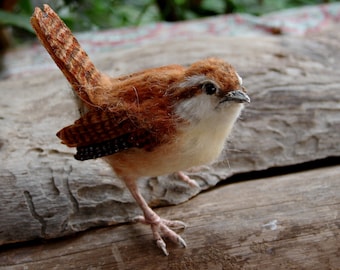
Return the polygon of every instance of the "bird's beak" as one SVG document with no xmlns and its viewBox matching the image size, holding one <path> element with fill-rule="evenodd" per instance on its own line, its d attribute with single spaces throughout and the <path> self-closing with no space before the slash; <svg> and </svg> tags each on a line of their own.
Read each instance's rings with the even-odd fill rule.
<svg viewBox="0 0 340 270">
<path fill-rule="evenodd" d="M 239 103 L 250 103 L 250 99 L 248 95 L 244 92 L 240 90 L 234 90 L 236 91 L 231 91 L 226 94 L 222 99 L 220 102 L 221 103 L 228 101 L 231 101 Z"/>
</svg>

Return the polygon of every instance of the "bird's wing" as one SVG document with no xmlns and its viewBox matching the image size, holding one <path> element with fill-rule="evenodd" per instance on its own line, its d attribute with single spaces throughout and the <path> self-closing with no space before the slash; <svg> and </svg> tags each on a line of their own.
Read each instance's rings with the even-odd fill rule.
<svg viewBox="0 0 340 270">
<path fill-rule="evenodd" d="M 99 109 L 91 110 L 73 124 L 64 128 L 56 134 L 61 139 L 63 143 L 71 147 L 77 147 L 76 159 L 83 160 L 96 158 L 114 154 L 121 151 L 134 147 L 143 148 L 147 150 L 151 150 L 158 145 L 167 141 L 171 138 L 175 130 L 175 123 L 170 114 L 166 111 L 160 110 L 156 114 L 148 115 L 148 111 L 144 110 L 140 111 L 136 109 L 131 108 L 128 112 L 124 110 Z"/>
</svg>

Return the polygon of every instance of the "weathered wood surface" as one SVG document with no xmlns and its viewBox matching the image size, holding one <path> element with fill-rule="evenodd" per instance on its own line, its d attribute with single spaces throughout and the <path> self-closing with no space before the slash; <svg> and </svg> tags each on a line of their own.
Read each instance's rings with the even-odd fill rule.
<svg viewBox="0 0 340 270">
<path fill-rule="evenodd" d="M 290 269 L 339 269 L 340 263 L 340 166 L 337 166 L 294 174 L 225 185 L 204 193 L 180 205 L 155 210 L 164 217 L 184 220 L 190 225 L 182 234 L 189 246 L 185 249 L 169 244 L 170 255 L 166 257 L 155 247 L 149 227 L 139 224 L 128 224 L 93 230 L 60 240 L 49 241 L 43 244 L 33 244 L 20 247 L 3 249 L 0 253 L 0 269 L 14 270 L 25 269 L 143 269 L 151 270 L 194 269 Z"/>
<path fill-rule="evenodd" d="M 252 102 L 245 110 L 232 135 L 220 160 L 198 172 L 189 174 L 198 181 L 200 188 L 193 189 L 178 181 L 172 175 L 140 181 L 140 186 L 146 198 L 153 206 L 182 203 L 201 191 L 234 174 L 299 163 L 331 156 L 340 156 L 340 33 L 336 30 L 315 36 L 303 38 L 285 36 L 253 38 L 199 37 L 184 43 L 178 41 L 108 54 L 92 55 L 99 68 L 113 75 L 132 72 L 144 68 L 172 63 L 187 64 L 208 56 L 218 56 L 232 63 L 243 77 Z M 52 238 L 70 234 L 96 226 L 126 222 L 139 212 L 131 197 L 120 181 L 114 177 L 110 169 L 101 160 L 80 162 L 73 159 L 74 150 L 61 145 L 55 135 L 56 131 L 77 119 L 77 112 L 65 79 L 58 70 L 29 77 L 8 79 L 0 81 L 1 98 L 0 103 L 0 228 L 0 244 L 23 241 L 38 238 Z"/>
</svg>

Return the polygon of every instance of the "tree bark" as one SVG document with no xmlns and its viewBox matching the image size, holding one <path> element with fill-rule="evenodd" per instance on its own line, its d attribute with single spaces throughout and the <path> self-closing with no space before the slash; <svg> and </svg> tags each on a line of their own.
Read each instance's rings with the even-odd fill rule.
<svg viewBox="0 0 340 270">
<path fill-rule="evenodd" d="M 163 176 L 139 181 L 139 185 L 147 201 L 153 206 L 179 204 L 232 175 L 311 161 L 340 155 L 340 32 L 335 30 L 304 38 L 283 36 L 246 38 L 200 37 L 187 42 L 174 41 L 142 48 L 98 55 L 95 62 L 100 69 L 114 75 L 128 73 L 145 68 L 174 63 L 185 65 L 209 56 L 220 57 L 234 65 L 242 77 L 252 101 L 245 109 L 232 134 L 220 159 L 211 165 L 188 174 L 199 182 L 200 188 L 192 188 L 177 180 L 175 176 Z M 0 81 L 1 96 L 0 127 L 0 191 L 0 244 L 25 241 L 37 238 L 53 238 L 71 234 L 91 227 L 114 224 L 128 221 L 140 212 L 123 183 L 115 177 L 108 166 L 101 160 L 80 162 L 73 159 L 74 150 L 61 145 L 54 133 L 77 119 L 76 107 L 66 83 L 60 72 L 47 71 L 42 74 L 28 78 L 17 78 Z"/>
</svg>

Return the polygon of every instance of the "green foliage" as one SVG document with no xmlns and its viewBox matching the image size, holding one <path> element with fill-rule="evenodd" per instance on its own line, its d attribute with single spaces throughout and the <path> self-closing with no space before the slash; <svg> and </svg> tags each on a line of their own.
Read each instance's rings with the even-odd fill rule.
<svg viewBox="0 0 340 270">
<path fill-rule="evenodd" d="M 25 30 L 33 33 L 33 30 L 30 24 L 28 23 L 31 17 L 24 14 L 15 14 L 8 12 L 7 12 L 0 10 L 0 23 L 6 25 L 11 25 L 16 27 L 21 28 Z"/>
<path fill-rule="evenodd" d="M 23 29 L 29 32 L 33 33 L 33 30 L 30 24 L 30 17 L 32 13 L 33 9 L 29 0 L 19 0 L 18 3 L 16 12 L 7 12 L 0 9 L 0 25 L 11 25 L 21 29 Z"/>
<path fill-rule="evenodd" d="M 158 12 L 153 2 L 149 0 L 133 1 L 123 1 L 111 0 L 107 1 L 103 0 L 102 1 L 80 0 L 71 0 L 67 1 L 66 0 L 64 5 L 57 7 L 53 7 L 72 30 L 77 31 L 108 28 L 142 24 L 157 21 L 160 19 Z"/>
<path fill-rule="evenodd" d="M 50 4 L 73 31 L 79 31 L 110 28 L 144 24 L 162 20 L 173 21 L 184 20 L 214 15 L 239 12 L 260 15 L 269 12 L 304 5 L 319 4 L 325 2 L 336 2 L 336 0 L 165 0 L 98 0 L 94 1 L 88 0 L 45 0 Z M 0 24 L 13 26 L 33 32 L 29 22 L 29 18 L 33 12 L 32 0 L 19 0 L 14 13 L 10 13 L 0 10 Z"/>
</svg>

